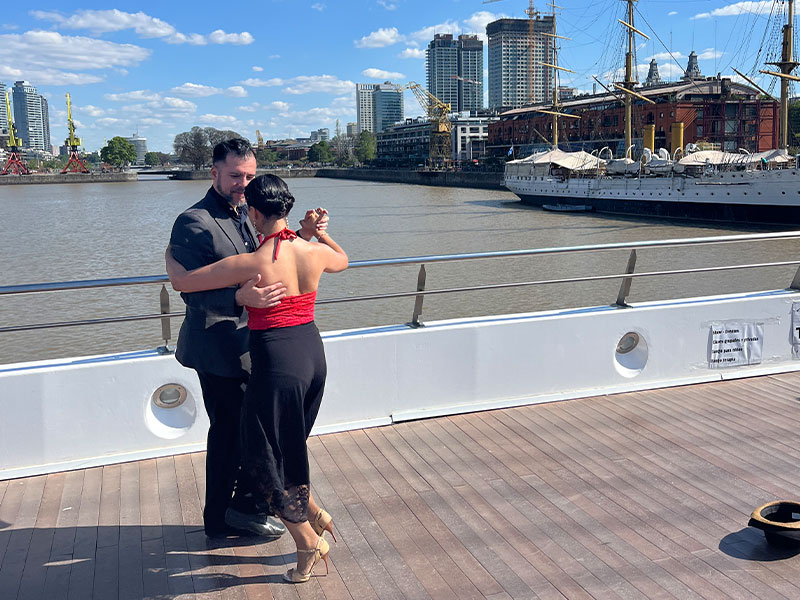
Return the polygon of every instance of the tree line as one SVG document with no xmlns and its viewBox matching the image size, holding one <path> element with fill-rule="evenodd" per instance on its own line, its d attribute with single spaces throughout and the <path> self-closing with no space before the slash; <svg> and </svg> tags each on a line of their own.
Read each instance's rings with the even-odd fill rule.
<svg viewBox="0 0 800 600">
<path fill-rule="evenodd" d="M 322 141 L 312 145 L 307 156 L 308 162 L 323 163 L 331 163 L 342 166 L 350 166 L 358 163 L 363 164 L 374 159 L 376 155 L 376 137 L 368 131 L 363 132 L 356 138 L 349 138 L 341 134 L 337 121 L 337 134 L 330 142 Z M 194 169 L 200 169 L 210 165 L 213 147 L 219 142 L 233 138 L 247 139 L 233 130 L 219 130 L 209 127 L 203 128 L 196 126 L 189 131 L 180 133 L 174 138 L 173 148 L 180 162 L 192 165 Z M 268 166 L 283 158 L 275 149 L 254 148 L 258 166 Z"/>
</svg>

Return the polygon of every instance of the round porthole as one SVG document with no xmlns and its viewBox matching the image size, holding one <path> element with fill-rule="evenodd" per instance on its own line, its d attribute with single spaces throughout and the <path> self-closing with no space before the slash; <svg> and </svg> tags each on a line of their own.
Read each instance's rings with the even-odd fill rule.
<svg viewBox="0 0 800 600">
<path fill-rule="evenodd" d="M 153 393 L 152 398 L 154 404 L 160 408 L 168 409 L 180 407 L 185 401 L 187 397 L 187 391 L 185 387 L 179 384 L 171 383 L 160 387 Z"/>
<path fill-rule="evenodd" d="M 638 334 L 634 332 L 628 332 L 621 338 L 617 345 L 617 353 L 622 354 L 626 354 L 630 352 L 635 349 L 638 344 L 640 339 Z"/>
<path fill-rule="evenodd" d="M 647 363 L 649 352 L 648 345 L 643 335 L 637 332 L 629 331 L 620 338 L 616 346 L 615 355 L 615 367 L 618 373 L 623 376 L 629 378 L 637 376 L 645 367 Z"/>
</svg>

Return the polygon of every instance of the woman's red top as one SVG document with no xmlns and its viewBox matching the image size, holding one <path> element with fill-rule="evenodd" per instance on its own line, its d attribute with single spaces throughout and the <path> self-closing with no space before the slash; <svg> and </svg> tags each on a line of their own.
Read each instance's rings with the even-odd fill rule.
<svg viewBox="0 0 800 600">
<path fill-rule="evenodd" d="M 247 307 L 248 315 L 248 327 L 252 330 L 261 330 L 279 327 L 285 327 L 305 324 L 314 320 L 314 309 L 317 291 L 293 296 L 287 296 L 276 306 L 269 308 L 261 308 Z"/>
</svg>

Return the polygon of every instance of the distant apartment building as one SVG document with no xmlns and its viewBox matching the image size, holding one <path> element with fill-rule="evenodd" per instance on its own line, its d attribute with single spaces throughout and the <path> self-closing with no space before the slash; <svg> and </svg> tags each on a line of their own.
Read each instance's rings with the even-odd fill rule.
<svg viewBox="0 0 800 600">
<path fill-rule="evenodd" d="M 426 86 L 429 92 L 445 103 L 450 103 L 453 112 L 476 111 L 483 108 L 483 42 L 475 35 L 461 35 L 455 40 L 451 34 L 436 34 L 426 50 Z"/>
<path fill-rule="evenodd" d="M 503 110 L 552 101 L 553 95 L 551 70 L 541 63 L 552 63 L 552 46 L 551 39 L 543 33 L 553 34 L 554 25 L 553 16 L 537 16 L 533 21 L 533 36 L 532 41 L 529 30 L 531 22 L 527 19 L 501 19 L 487 24 L 488 50 L 488 102 L 491 109 Z"/>
<path fill-rule="evenodd" d="M 404 111 L 403 90 L 401 86 L 393 84 L 387 81 L 382 84 L 356 84 L 357 117 L 357 132 L 367 131 L 378 133 L 404 118 Z"/>
<path fill-rule="evenodd" d="M 359 132 L 357 123 L 353 122 L 348 122 L 346 125 L 346 133 L 347 137 L 356 137 Z"/>
<path fill-rule="evenodd" d="M 134 146 L 137 156 L 134 165 L 145 165 L 145 156 L 148 151 L 147 149 L 146 138 L 141 137 L 134 133 L 132 136 L 124 138 Z"/>
<path fill-rule="evenodd" d="M 330 141 L 330 132 L 329 128 L 322 128 L 315 131 L 312 131 L 310 135 L 310 139 L 312 143 L 317 143 L 323 141 Z"/>
<path fill-rule="evenodd" d="M 8 135 L 8 116 L 6 106 L 6 85 L 0 80 L 0 135 Z"/>
<path fill-rule="evenodd" d="M 12 90 L 14 118 L 15 127 L 24 147 L 49 152 L 51 148 L 50 137 L 49 112 L 47 100 L 37 92 L 35 88 L 27 81 L 16 81 Z"/>
</svg>

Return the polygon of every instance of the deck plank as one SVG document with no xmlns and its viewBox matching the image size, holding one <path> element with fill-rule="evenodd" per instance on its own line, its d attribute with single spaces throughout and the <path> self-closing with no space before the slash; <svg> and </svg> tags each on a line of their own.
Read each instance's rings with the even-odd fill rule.
<svg viewBox="0 0 800 600">
<path fill-rule="evenodd" d="M 315 437 L 309 440 L 312 494 L 332 514 L 338 543 L 331 542 L 330 574 L 319 564 L 310 583 L 297 586 L 282 583 L 282 574 L 297 561 L 290 537 L 265 544 L 256 538 L 207 539 L 203 532 L 204 456 L 203 452 L 0 482 L 0 599 L 5 600 L 57 600 L 173 598 L 184 600 L 485 599 L 740 599 L 791 600 L 800 597 L 800 548 L 770 547 L 760 532 L 746 526 L 750 511 L 769 500 L 800 498 L 797 464 L 800 459 L 800 372 L 459 415 Z"/>
</svg>

